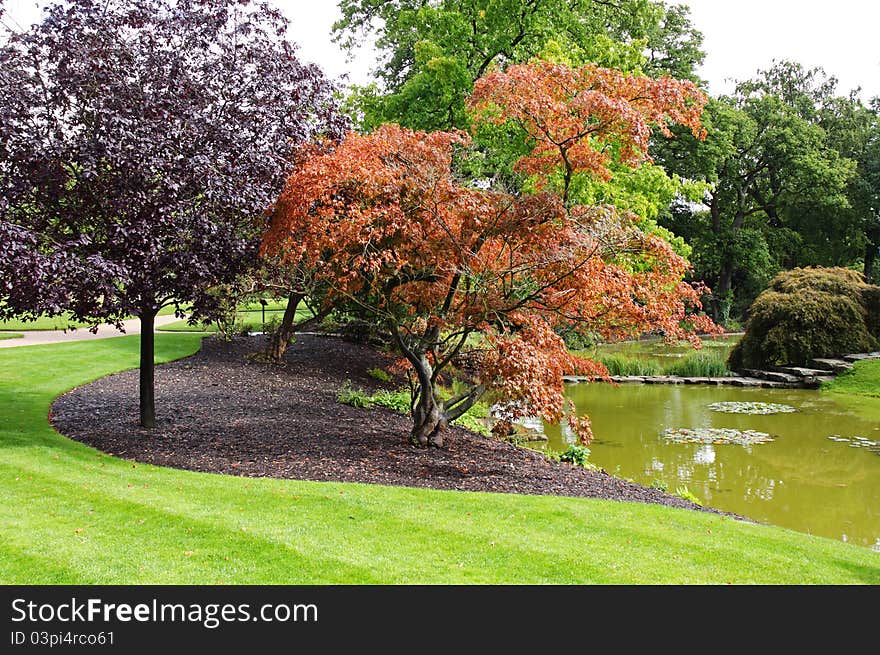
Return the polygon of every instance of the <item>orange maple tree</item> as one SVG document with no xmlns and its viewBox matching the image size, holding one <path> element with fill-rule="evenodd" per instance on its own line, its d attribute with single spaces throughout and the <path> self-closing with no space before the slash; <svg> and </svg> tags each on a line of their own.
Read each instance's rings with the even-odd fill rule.
<svg viewBox="0 0 880 655">
<path fill-rule="evenodd" d="M 454 156 L 466 156 L 471 138 L 463 132 L 418 132 L 387 124 L 367 135 L 352 133 L 334 148 L 316 147 L 293 173 L 273 209 L 271 225 L 263 240 L 263 253 L 303 268 L 329 289 L 327 302 L 355 303 L 389 330 L 410 367 L 413 383 L 413 443 L 441 446 L 444 428 L 488 392 L 496 403 L 503 427 L 523 416 L 538 416 L 555 422 L 565 418 L 584 443 L 591 439 L 589 420 L 576 417 L 563 395 L 563 374 L 574 373 L 595 377 L 608 376 L 603 365 L 569 353 L 555 328 L 566 325 L 615 339 L 658 329 L 671 338 L 694 338 L 693 331 L 715 329 L 709 319 L 689 311 L 699 307 L 699 289 L 682 281 L 689 264 L 662 239 L 644 234 L 635 225 L 635 218 L 608 206 L 566 206 L 564 194 L 546 189 L 526 195 L 479 188 L 456 177 Z M 438 378 L 465 350 L 478 353 L 468 389 L 445 400 L 438 394 Z M 568 150 L 559 154 L 575 170 L 593 170 L 590 158 Z M 604 128 L 608 136 L 620 132 L 632 113 L 617 99 L 619 121 Z M 681 116 L 670 111 L 645 117 Z M 492 99 L 498 116 L 502 96 Z"/>
<path fill-rule="evenodd" d="M 606 180 L 612 176 L 608 166 L 613 158 L 632 167 L 650 159 L 647 151 L 653 127 L 670 137 L 669 123 L 690 127 L 695 137 L 704 139 L 705 133 L 699 120 L 708 98 L 695 84 L 666 76 L 658 79 L 624 73 L 590 64 L 578 68 L 538 61 L 490 73 L 478 79 L 467 105 L 475 114 L 476 122 L 514 123 L 523 130 L 534 145 L 531 153 L 518 161 L 515 167 L 522 172 L 538 175 L 545 184 L 548 176 L 558 172 L 563 176 L 562 195 L 566 201 L 572 176 L 582 171 Z"/>
</svg>

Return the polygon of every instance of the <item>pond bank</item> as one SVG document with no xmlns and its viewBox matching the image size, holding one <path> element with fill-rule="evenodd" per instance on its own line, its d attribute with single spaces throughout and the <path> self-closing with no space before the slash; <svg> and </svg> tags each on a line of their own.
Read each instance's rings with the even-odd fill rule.
<svg viewBox="0 0 880 655">
<path fill-rule="evenodd" d="M 745 370 L 743 375 L 708 377 L 687 377 L 670 375 L 656 376 L 610 376 L 610 381 L 619 384 L 660 384 L 730 386 L 750 388 L 793 389 L 819 389 L 823 384 L 833 381 L 840 374 L 853 369 L 853 363 L 880 359 L 880 352 L 848 354 L 840 358 L 817 358 L 812 361 L 813 368 L 799 367 L 773 367 L 769 370 Z M 564 382 L 570 384 L 597 381 L 593 378 L 578 376 L 564 376 Z"/>
</svg>

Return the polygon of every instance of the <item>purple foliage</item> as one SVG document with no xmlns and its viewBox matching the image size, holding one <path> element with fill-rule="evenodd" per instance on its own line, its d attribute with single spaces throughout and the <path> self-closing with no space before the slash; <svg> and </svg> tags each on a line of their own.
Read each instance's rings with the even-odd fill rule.
<svg viewBox="0 0 880 655">
<path fill-rule="evenodd" d="M 165 302 L 193 303 L 205 313 L 211 313 L 209 288 L 228 281 L 254 263 L 265 211 L 281 188 L 295 146 L 321 135 L 336 139 L 347 126 L 337 109 L 333 87 L 316 66 L 301 64 L 285 35 L 286 21 L 277 10 L 245 0 L 70 0 L 46 8 L 43 20 L 27 32 L 12 34 L 0 50 L 0 315 L 32 317 L 42 312 L 71 311 L 78 320 L 113 321 L 125 316 L 152 314 Z"/>
<path fill-rule="evenodd" d="M 153 384 L 153 324 L 157 310 L 167 303 L 192 304 L 197 315 L 212 317 L 216 295 L 209 292 L 255 265 L 266 211 L 282 187 L 296 147 L 314 138 L 338 139 L 349 125 L 337 109 L 334 87 L 315 66 L 300 64 L 286 35 L 287 22 L 276 9 L 246 0 L 67 0 L 46 8 L 42 21 L 24 33 L 13 33 L 0 48 L 0 318 L 66 312 L 95 326 L 133 314 L 141 318 L 140 422 L 145 427 L 155 427 Z"/>
</svg>

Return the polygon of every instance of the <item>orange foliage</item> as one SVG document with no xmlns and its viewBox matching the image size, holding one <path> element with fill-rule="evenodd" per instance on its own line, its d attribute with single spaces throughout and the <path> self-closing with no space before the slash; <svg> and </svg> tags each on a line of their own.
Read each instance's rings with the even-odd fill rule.
<svg viewBox="0 0 880 655">
<path fill-rule="evenodd" d="M 649 331 L 662 331 L 670 338 L 694 338 L 693 330 L 715 330 L 708 318 L 687 313 L 699 307 L 699 289 L 681 281 L 689 264 L 660 239 L 638 231 L 632 218 L 611 207 L 565 207 L 561 196 L 545 192 L 521 196 L 470 187 L 457 179 L 452 168 L 454 151 L 469 146 L 468 134 L 418 132 L 387 124 L 367 136 L 351 133 L 335 148 L 315 148 L 301 159 L 273 209 L 271 225 L 263 241 L 262 252 L 304 268 L 330 289 L 329 302 L 344 300 L 369 309 L 398 338 L 411 365 L 430 375 L 440 371 L 477 334 L 481 354 L 477 381 L 498 398 L 508 420 L 531 415 L 557 421 L 565 416 L 562 375 L 569 372 L 602 378 L 608 374 L 602 365 L 569 354 L 554 328 L 566 324 L 614 339 Z M 542 65 L 497 72 L 478 82 L 473 105 L 503 104 L 502 88 L 520 95 L 522 107 L 504 109 L 535 131 L 537 146 L 521 165 L 528 170 L 547 171 L 552 147 L 579 169 L 601 174 L 606 155 L 597 149 L 603 140 L 618 139 L 624 157 L 634 162 L 645 154 L 649 124 L 677 120 L 698 129 L 699 98 L 689 93 L 688 84 L 635 78 L 593 67 L 567 73 L 560 67 Z M 588 419 L 568 419 L 585 443 L 591 438 Z M 553 91 L 552 83 L 576 90 L 589 83 L 591 90 L 572 94 Z M 547 82 L 520 88 L 526 72 Z M 599 125 L 589 132 L 575 124 L 582 113 L 582 125 Z"/>
<path fill-rule="evenodd" d="M 521 126 L 535 143 L 532 152 L 517 163 L 518 169 L 529 174 L 546 174 L 557 170 L 560 165 L 570 171 L 584 171 L 605 179 L 611 177 L 608 168 L 611 150 L 615 151 L 621 162 L 634 166 L 650 158 L 647 153 L 652 125 L 669 137 L 668 123 L 675 123 L 692 128 L 693 135 L 702 138 L 705 134 L 699 120 L 708 98 L 691 82 L 665 77 L 658 79 L 628 74 L 590 64 L 575 69 L 546 61 L 511 66 L 503 72 L 491 72 L 477 81 L 467 105 L 475 112 L 477 120 L 498 123 L 512 121 Z"/>
</svg>

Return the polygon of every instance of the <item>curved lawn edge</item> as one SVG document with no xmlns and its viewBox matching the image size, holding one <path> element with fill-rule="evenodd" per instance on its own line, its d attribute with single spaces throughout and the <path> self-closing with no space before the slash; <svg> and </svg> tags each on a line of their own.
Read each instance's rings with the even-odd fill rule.
<svg viewBox="0 0 880 655">
<path fill-rule="evenodd" d="M 243 478 L 168 469 L 116 459 L 57 434 L 45 420 L 52 400 L 62 393 L 110 373 L 137 366 L 138 338 L 131 336 L 85 342 L 5 349 L 0 355 L 0 489 L 5 499 L 0 512 L 0 582 L 16 584 L 300 584 L 445 583 L 706 584 L 737 583 L 880 584 L 880 554 L 836 541 L 698 512 L 650 505 L 571 498 L 443 491 L 371 485 Z M 156 334 L 157 361 L 170 361 L 196 352 L 202 334 Z"/>
</svg>

